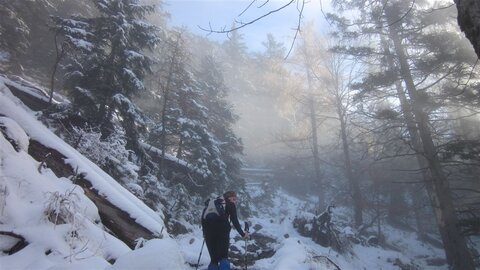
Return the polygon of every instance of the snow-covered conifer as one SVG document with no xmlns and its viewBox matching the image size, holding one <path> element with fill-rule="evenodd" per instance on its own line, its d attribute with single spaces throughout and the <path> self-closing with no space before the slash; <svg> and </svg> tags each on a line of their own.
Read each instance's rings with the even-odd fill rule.
<svg viewBox="0 0 480 270">
<path fill-rule="evenodd" d="M 225 181 L 225 186 L 234 186 L 239 184 L 239 170 L 242 165 L 241 156 L 243 152 L 243 146 L 240 138 L 236 136 L 233 130 L 233 126 L 239 117 L 234 113 L 232 105 L 227 100 L 227 89 L 221 72 L 219 63 L 211 56 L 207 56 L 202 61 L 199 70 L 196 75 L 198 78 L 199 87 L 203 93 L 201 101 L 208 110 L 208 116 L 205 123 L 211 135 L 211 144 L 217 154 L 210 156 L 210 163 L 216 175 Z"/>
<path fill-rule="evenodd" d="M 103 136 L 107 136 L 114 130 L 115 120 L 122 120 L 122 114 L 119 118 L 114 115 L 123 113 L 115 106 L 117 94 L 121 94 L 124 98 L 129 99 L 136 94 L 145 90 L 143 79 L 146 73 L 150 71 L 151 59 L 144 53 L 144 49 L 153 49 L 159 40 L 157 28 L 144 20 L 146 15 L 154 10 L 152 6 L 143 5 L 137 0 L 117 0 L 111 1 L 102 0 L 93 2 L 99 12 L 98 16 L 93 18 L 79 17 L 68 19 L 53 18 L 57 29 L 63 33 L 67 42 L 76 53 L 68 66 L 68 73 L 67 82 L 73 92 L 75 111 L 90 122 L 100 127 Z M 130 121 L 131 129 L 136 129 L 135 121 Z"/>
</svg>

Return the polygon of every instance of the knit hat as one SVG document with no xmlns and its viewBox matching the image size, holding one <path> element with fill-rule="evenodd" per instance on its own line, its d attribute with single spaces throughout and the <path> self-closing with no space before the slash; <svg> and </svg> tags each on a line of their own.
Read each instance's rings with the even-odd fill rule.
<svg viewBox="0 0 480 270">
<path fill-rule="evenodd" d="M 223 196 L 223 197 L 227 199 L 231 197 L 237 197 L 237 195 L 235 191 L 228 191 L 224 193 Z"/>
</svg>

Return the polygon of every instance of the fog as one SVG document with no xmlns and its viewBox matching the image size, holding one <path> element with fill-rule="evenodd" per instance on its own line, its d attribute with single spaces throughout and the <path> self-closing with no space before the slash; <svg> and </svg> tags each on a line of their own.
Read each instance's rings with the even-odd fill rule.
<svg viewBox="0 0 480 270">
<path fill-rule="evenodd" d="M 326 9 L 320 9 L 317 2 L 302 1 L 242 1 L 227 5 L 228 1 L 144 1 L 159 5 L 155 8 L 123 10 L 136 5 L 115 1 L 100 1 L 45 1 L 2 1 L 0 14 L 10 14 L 0 18 L 0 68 L 2 73 L 19 81 L 28 80 L 40 85 L 52 97 L 59 92 L 68 102 L 50 105 L 40 116 L 73 144 L 83 138 L 76 131 L 87 133 L 114 152 L 110 142 L 121 149 L 127 164 L 107 164 L 104 157 L 99 161 L 109 173 L 121 175 L 127 171 L 130 180 L 148 191 L 154 204 L 172 195 L 188 204 L 193 202 L 189 196 L 204 196 L 228 187 L 244 190 L 245 182 L 250 180 L 242 174 L 242 169 L 267 169 L 269 177 L 264 181 L 265 192 L 271 195 L 279 188 L 303 197 L 315 198 L 318 210 L 335 203 L 351 210 L 351 222 L 357 229 L 387 222 L 416 230 L 420 236 L 436 233 L 444 245 L 450 265 L 463 265 L 464 258 L 457 254 L 468 252 L 465 238 L 478 233 L 480 148 L 479 113 L 480 68 L 477 55 L 457 25 L 455 4 L 427 1 L 369 1 L 336 1 Z"/>
</svg>

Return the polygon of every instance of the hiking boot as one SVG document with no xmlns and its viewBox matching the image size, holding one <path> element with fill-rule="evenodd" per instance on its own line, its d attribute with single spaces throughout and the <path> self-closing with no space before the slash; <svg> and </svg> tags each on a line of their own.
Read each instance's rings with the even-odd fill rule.
<svg viewBox="0 0 480 270">
<path fill-rule="evenodd" d="M 208 269 L 206 270 L 219 270 L 219 266 L 213 264 L 209 264 Z"/>
<path fill-rule="evenodd" d="M 230 265 L 230 263 L 228 259 L 222 259 L 219 263 L 219 270 L 231 270 Z"/>
</svg>

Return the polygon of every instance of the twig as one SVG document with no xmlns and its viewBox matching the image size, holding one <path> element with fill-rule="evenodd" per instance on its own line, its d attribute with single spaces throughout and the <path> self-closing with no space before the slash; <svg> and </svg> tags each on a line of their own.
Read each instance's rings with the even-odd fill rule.
<svg viewBox="0 0 480 270">
<path fill-rule="evenodd" d="M 250 9 L 250 8 L 256 1 L 257 0 L 253 0 L 238 16 L 240 17 L 241 16 L 249 9 Z M 267 0 L 263 5 L 262 3 L 262 6 L 268 2 Z"/>
<path fill-rule="evenodd" d="M 305 1 L 302 1 L 302 5 L 300 9 L 299 8 L 299 13 L 297 27 L 295 31 L 295 34 L 293 39 L 289 50 L 287 54 L 284 59 L 287 59 L 290 54 L 292 51 L 294 47 L 295 42 L 299 33 L 300 33 L 300 29 L 303 12 L 305 4 Z"/>
<path fill-rule="evenodd" d="M 241 24 L 238 26 L 234 27 L 229 30 L 225 30 L 225 27 L 221 28 L 220 30 L 216 30 L 211 27 L 210 22 L 209 25 L 209 29 L 204 28 L 198 25 L 196 26 L 198 27 L 202 30 L 212 33 L 218 33 L 227 34 L 245 27 L 254 23 L 268 16 L 281 10 L 285 8 L 297 0 L 290 0 L 288 3 L 274 10 L 272 10 L 267 13 L 247 22 L 238 22 Z M 242 13 L 245 12 L 244 10 Z"/>
<path fill-rule="evenodd" d="M 415 5 L 416 0 L 413 0 L 411 5 L 410 7 L 405 14 L 403 14 L 400 18 L 393 22 L 388 24 L 389 27 L 392 26 L 397 23 L 404 19 L 413 9 L 414 3 Z"/>
<path fill-rule="evenodd" d="M 295 29 L 295 34 L 292 41 L 290 48 L 287 54 L 284 59 L 287 59 L 293 50 L 295 42 L 300 32 L 301 27 L 301 23 L 306 0 L 290 0 L 289 2 L 278 8 L 270 11 L 260 16 L 259 16 L 252 20 L 246 22 L 234 20 L 235 23 L 239 23 L 239 26 L 235 26 L 227 30 L 226 25 L 218 29 L 213 28 L 210 22 L 209 23 L 208 29 L 201 26 L 197 25 L 198 28 L 209 33 L 208 34 L 214 33 L 228 34 L 252 24 L 274 13 L 278 12 L 283 9 L 289 6 L 294 2 L 297 1 L 298 19 L 297 25 Z M 248 6 L 239 14 L 239 17 L 243 15 L 257 0 L 252 0 Z M 258 8 L 264 7 L 270 0 L 266 0 L 263 4 L 261 4 Z"/>
</svg>

